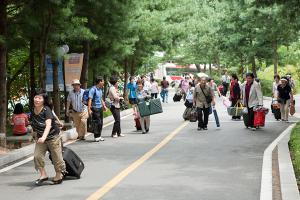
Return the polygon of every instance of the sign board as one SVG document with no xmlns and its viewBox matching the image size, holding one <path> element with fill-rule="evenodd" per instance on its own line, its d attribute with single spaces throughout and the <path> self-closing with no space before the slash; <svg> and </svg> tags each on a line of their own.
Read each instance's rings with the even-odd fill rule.
<svg viewBox="0 0 300 200">
<path fill-rule="evenodd" d="M 64 59 L 65 75 L 65 79 L 66 87 L 67 91 L 71 91 L 73 89 L 72 84 L 71 86 L 73 80 L 76 79 L 80 80 L 81 73 L 83 61 L 83 53 L 79 54 L 77 53 L 73 53 L 71 54 L 66 54 Z"/>
<path fill-rule="evenodd" d="M 50 55 L 46 55 L 45 59 L 46 73 L 46 91 L 53 92 L 53 66 L 52 62 L 51 57 Z M 64 85 L 63 74 L 63 70 L 62 59 L 58 59 L 58 73 L 59 89 L 60 91 L 64 91 Z"/>
</svg>

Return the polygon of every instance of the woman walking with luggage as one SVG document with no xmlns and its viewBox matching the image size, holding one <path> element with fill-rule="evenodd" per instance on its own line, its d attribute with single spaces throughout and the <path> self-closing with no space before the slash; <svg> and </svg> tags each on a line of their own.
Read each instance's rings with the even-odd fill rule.
<svg viewBox="0 0 300 200">
<path fill-rule="evenodd" d="M 49 107 L 49 103 L 48 96 L 44 90 L 40 90 L 35 94 L 34 99 L 34 109 L 32 113 L 32 126 L 35 133 L 36 131 L 36 144 L 34 154 L 34 161 L 36 170 L 39 170 L 40 174 L 40 178 L 36 180 L 35 185 L 41 185 L 44 181 L 49 180 L 45 168 L 45 153 L 49 150 L 53 159 L 53 163 L 56 174 L 52 181 L 54 185 L 62 183 L 63 179 L 63 174 L 66 170 L 65 163 L 62 156 L 62 150 L 61 137 L 59 136 L 60 130 L 59 126 L 56 123 L 54 117 L 50 108 Z"/>
<path fill-rule="evenodd" d="M 137 88 L 136 94 L 138 103 L 142 102 L 152 97 L 143 89 L 143 85 L 142 83 L 138 83 Z M 139 117 L 141 127 L 142 129 L 142 134 L 149 132 L 150 122 L 150 116 L 146 116 L 142 117 L 140 116 L 140 112 L 137 106 L 137 111 L 140 118 Z"/>
<path fill-rule="evenodd" d="M 207 81 L 205 77 L 201 77 L 203 78 L 200 78 L 200 84 L 198 84 L 195 88 L 193 96 L 193 105 L 197 108 L 198 118 L 198 129 L 199 131 L 203 129 L 203 130 L 207 130 L 207 128 L 209 113 L 210 107 L 215 105 L 214 93 L 212 89 L 207 85 Z"/>
<path fill-rule="evenodd" d="M 276 99 L 278 98 L 278 86 L 280 83 L 280 76 L 278 75 L 274 75 L 274 80 L 272 90 L 272 97 Z"/>
<path fill-rule="evenodd" d="M 246 76 L 246 81 L 243 86 L 242 94 L 243 98 L 243 102 L 244 106 L 246 106 L 248 111 L 247 118 L 248 118 L 247 123 L 247 127 L 248 127 L 252 128 L 250 129 L 254 131 L 257 129 L 254 126 L 254 108 L 263 105 L 263 96 L 260 85 L 254 80 L 254 74 L 252 73 L 247 73 Z"/>
<path fill-rule="evenodd" d="M 112 76 L 109 81 L 111 85 L 110 89 L 109 87 L 108 98 L 112 101 L 110 109 L 115 120 L 112 131 L 112 135 L 110 135 L 114 138 L 120 137 L 124 137 L 124 134 L 121 133 L 120 108 L 120 101 L 124 100 L 122 99 L 124 98 L 120 96 L 118 89 L 118 79 L 116 76 Z"/>
<path fill-rule="evenodd" d="M 290 105 L 293 106 L 293 95 L 292 90 L 289 84 L 288 85 L 288 80 L 286 77 L 282 77 L 280 80 L 281 83 L 279 84 L 277 88 L 278 92 L 278 101 L 280 104 L 281 120 L 284 121 L 288 122 L 289 111 L 289 107 Z"/>
<path fill-rule="evenodd" d="M 240 103 L 241 91 L 240 86 L 238 80 L 238 78 L 236 74 L 232 74 L 231 76 L 230 91 L 230 97 L 229 99 L 232 103 L 231 107 L 233 107 L 237 106 L 239 105 L 236 105 Z M 233 114 L 232 119 L 233 120 L 237 120 L 241 119 L 241 116 L 234 116 Z"/>
</svg>

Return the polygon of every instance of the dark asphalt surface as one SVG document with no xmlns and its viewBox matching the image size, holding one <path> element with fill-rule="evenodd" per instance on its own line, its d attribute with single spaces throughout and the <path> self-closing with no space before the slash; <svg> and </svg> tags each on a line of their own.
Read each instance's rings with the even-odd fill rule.
<svg viewBox="0 0 300 200">
<path fill-rule="evenodd" d="M 242 121 L 231 121 L 222 103 L 218 101 L 217 107 L 221 123 L 221 129 L 216 128 L 214 121 L 210 121 L 208 131 L 196 131 L 197 123 L 190 123 L 164 147 L 129 175 L 101 199 L 110 200 L 138 200 L 142 199 L 161 200 L 169 199 L 204 200 L 254 200 L 259 199 L 263 152 L 272 141 L 291 123 L 276 122 L 270 112 L 267 116 L 267 121 L 265 127 L 255 132 L 245 129 Z M 115 139 L 110 137 L 112 126 L 105 128 L 102 135 L 106 137 L 105 142 L 93 143 L 90 136 L 87 141 L 74 143 L 68 146 L 74 150 L 82 158 L 86 167 L 80 180 L 67 179 L 62 185 L 46 185 L 39 187 L 34 186 L 34 181 L 38 176 L 34 169 L 34 165 L 32 161 L 4 173 L 0 174 L 0 192 L 2 200 L 28 199 L 32 200 L 49 199 L 60 199 L 81 200 L 87 198 L 120 172 L 147 152 L 183 123 L 182 115 L 184 108 L 183 102 L 163 104 L 164 113 L 151 116 L 151 125 L 149 134 L 143 135 L 135 130 L 132 115 L 122 120 L 122 130 L 126 137 Z M 50 177 L 54 175 L 53 167 L 47 158 L 47 170 Z M 269 108 L 269 101 L 265 101 L 265 105 Z M 214 120 L 212 115 L 209 120 Z"/>
</svg>

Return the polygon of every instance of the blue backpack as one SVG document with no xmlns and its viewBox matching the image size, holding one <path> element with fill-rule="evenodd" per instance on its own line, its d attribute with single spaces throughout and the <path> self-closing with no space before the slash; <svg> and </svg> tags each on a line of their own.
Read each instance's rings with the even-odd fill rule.
<svg viewBox="0 0 300 200">
<path fill-rule="evenodd" d="M 83 94 L 82 100 L 83 104 L 87 106 L 88 105 L 89 97 L 89 92 L 92 87 L 90 88 L 85 90 Z M 94 97 L 96 93 L 95 91 L 94 95 Z M 94 98 L 93 99 L 94 101 Z"/>
</svg>

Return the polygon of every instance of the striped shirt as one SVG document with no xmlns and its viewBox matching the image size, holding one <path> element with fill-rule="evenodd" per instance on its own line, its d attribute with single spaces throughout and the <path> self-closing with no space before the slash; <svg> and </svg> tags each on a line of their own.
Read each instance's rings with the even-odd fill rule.
<svg viewBox="0 0 300 200">
<path fill-rule="evenodd" d="M 87 111 L 87 106 L 83 104 L 82 99 L 84 91 L 83 89 L 79 89 L 81 90 L 78 92 L 73 91 L 75 90 L 70 91 L 68 96 L 67 101 L 71 103 L 72 105 L 73 110 L 77 112 L 83 112 Z"/>
</svg>

